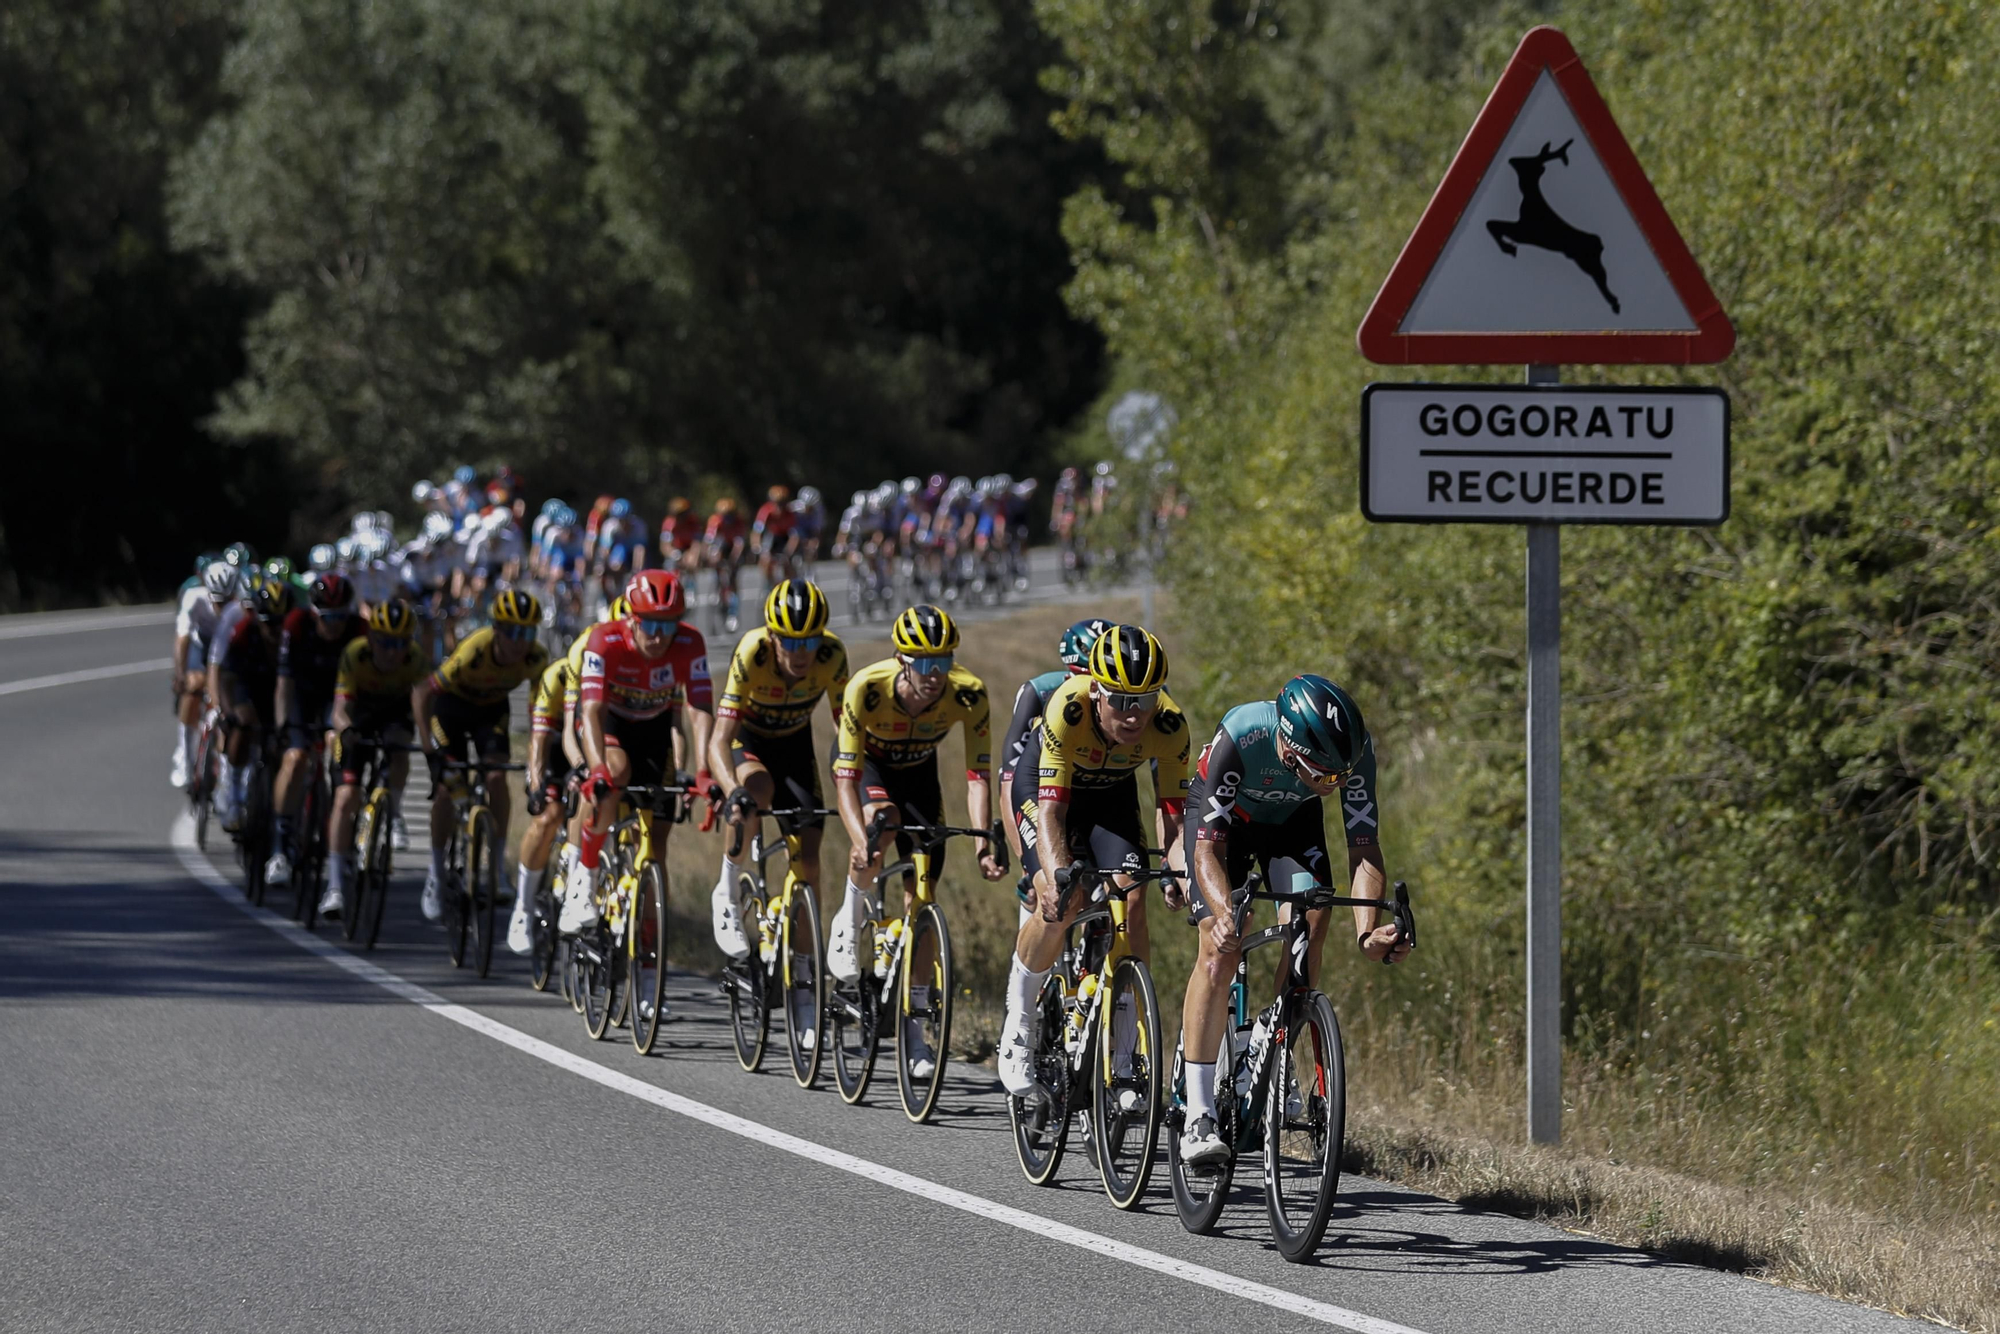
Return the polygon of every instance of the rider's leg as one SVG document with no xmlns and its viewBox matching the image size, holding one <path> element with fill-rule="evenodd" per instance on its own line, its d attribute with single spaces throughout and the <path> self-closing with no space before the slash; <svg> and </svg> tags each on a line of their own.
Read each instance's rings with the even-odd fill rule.
<svg viewBox="0 0 2000 1334">
<path fill-rule="evenodd" d="M 578 931 L 596 922 L 595 883 L 603 846 L 615 817 L 619 793 L 627 784 L 631 770 L 630 758 L 622 747 L 606 743 L 605 762 L 611 778 L 611 789 L 601 795 L 586 793 L 588 817 L 577 840 L 578 854 L 566 887 L 565 902 L 560 929 L 566 932 Z"/>
<path fill-rule="evenodd" d="M 845 882 L 842 905 L 836 914 L 830 935 L 828 955 L 830 969 L 836 977 L 851 981 L 859 975 L 864 962 L 858 958 L 858 943 L 864 913 L 879 920 L 881 905 L 878 893 L 879 875 L 899 824 L 895 806 L 881 787 L 867 782 L 874 775 L 864 770 L 864 790 L 869 799 L 864 804 L 862 813 L 864 824 L 872 823 L 880 812 L 887 812 L 887 823 L 868 864 L 857 874 L 851 868 Z"/>
</svg>

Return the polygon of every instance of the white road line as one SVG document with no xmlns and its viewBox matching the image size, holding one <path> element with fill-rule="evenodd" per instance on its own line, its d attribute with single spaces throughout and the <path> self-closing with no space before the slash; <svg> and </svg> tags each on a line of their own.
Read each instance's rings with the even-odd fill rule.
<svg viewBox="0 0 2000 1334">
<path fill-rule="evenodd" d="M 167 670 L 172 664 L 172 658 L 163 658 L 89 669 L 0 683 L 0 696 L 74 684 Z"/>
<path fill-rule="evenodd" d="M 1098 1255 L 1358 1334 L 1423 1334 L 1415 1329 L 1119 1241 L 949 1187 L 785 1133 L 663 1089 L 584 1058 L 449 1001 L 307 931 L 285 917 L 246 903 L 236 885 L 213 867 L 194 844 L 191 819 L 185 813 L 176 819 L 170 840 L 186 871 L 228 904 L 303 949 L 438 1016 L 569 1073 L 711 1127 L 890 1188 Z"/>
<path fill-rule="evenodd" d="M 175 621 L 175 612 L 170 609 L 136 612 L 121 612 L 61 619 L 43 620 L 38 619 L 22 624 L 7 624 L 12 618 L 0 619 L 0 640 L 54 636 L 141 625 L 166 625 Z"/>
</svg>

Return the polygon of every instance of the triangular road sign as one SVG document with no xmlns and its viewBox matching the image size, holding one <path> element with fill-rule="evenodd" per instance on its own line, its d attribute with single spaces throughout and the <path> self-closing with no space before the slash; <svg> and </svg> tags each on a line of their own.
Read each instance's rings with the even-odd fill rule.
<svg viewBox="0 0 2000 1334">
<path fill-rule="evenodd" d="M 1551 26 L 1531 29 L 1515 52 L 1361 324 L 1356 341 L 1368 360 L 1390 364 L 1706 363 L 1723 360 L 1734 347 L 1735 331 L 1566 37 Z"/>
</svg>

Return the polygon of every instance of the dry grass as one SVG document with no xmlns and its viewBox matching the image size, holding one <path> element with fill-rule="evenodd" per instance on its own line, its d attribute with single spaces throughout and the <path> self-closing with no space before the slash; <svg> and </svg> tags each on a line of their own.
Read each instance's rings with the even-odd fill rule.
<svg viewBox="0 0 2000 1334">
<path fill-rule="evenodd" d="M 1722 1146 L 1743 1136 L 1742 1109 L 1688 1107 L 1669 1114 L 1615 1071 L 1567 1062 L 1570 1143 L 1558 1151 L 1522 1145 L 1517 1034 L 1490 1028 L 1468 987 L 1418 1002 L 1444 1005 L 1462 1020 L 1468 1050 L 1451 1054 L 1401 1040 L 1396 1014 L 1410 999 L 1381 989 L 1388 978 L 1333 966 L 1324 981 L 1348 1028 L 1350 1073 L 1349 1169 L 1486 1209 L 1545 1222 L 1666 1255 L 1974 1330 L 2000 1332 L 2000 1229 L 1989 1216 L 1943 1200 L 1918 1202 L 1891 1221 L 1855 1202 L 1855 1192 L 1806 1176 L 1806 1188 L 1788 1190 L 1750 1172 Z M 954 844 L 940 894 L 950 920 L 962 987 L 954 1034 L 958 1059 L 990 1060 L 999 1025 L 1000 986 L 1017 919 L 1011 880 L 991 885 L 979 878 L 964 844 Z M 1137 600 L 1112 598 L 1088 605 L 1042 607 L 967 627 L 961 660 L 985 679 L 1002 713 L 1020 682 L 1052 666 L 1059 631 L 1082 613 L 1137 618 Z M 676 831 L 669 852 L 674 962 L 710 974 L 722 964 L 710 938 L 708 901 L 722 847 L 719 834 L 699 834 L 691 824 Z M 1155 904 L 1153 962 L 1167 1025 L 1177 1023 L 1182 983 L 1193 959 L 1193 935 Z M 822 906 L 835 905 L 848 842 L 835 819 L 825 840 Z M 955 737 L 941 757 L 949 819 L 965 818 L 960 746 Z M 1182 673 L 1201 657 L 1201 644 L 1176 631 L 1169 607 L 1161 628 Z M 859 664 L 888 654 L 886 641 L 849 636 L 850 655 Z M 830 748 L 830 724 L 823 713 L 814 724 L 823 754 Z M 1759 1115 L 1784 1117 L 1781 1105 Z"/>
</svg>

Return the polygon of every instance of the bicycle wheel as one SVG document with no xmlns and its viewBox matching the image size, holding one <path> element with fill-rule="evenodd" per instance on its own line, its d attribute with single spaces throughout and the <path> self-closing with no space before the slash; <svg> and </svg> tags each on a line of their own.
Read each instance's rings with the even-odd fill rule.
<svg viewBox="0 0 2000 1334">
<path fill-rule="evenodd" d="M 565 938 L 558 945 L 561 973 L 561 994 L 575 1013 L 582 1015 L 584 1006 L 581 957 L 574 938 Z"/>
<path fill-rule="evenodd" d="M 365 948 L 374 949 L 378 941 L 384 913 L 393 857 L 388 799 L 386 791 L 378 789 L 370 803 L 369 835 L 364 862 L 367 910 L 365 929 Z"/>
<path fill-rule="evenodd" d="M 1006 1096 L 1017 1156 L 1026 1178 L 1035 1185 L 1047 1185 L 1054 1179 L 1065 1152 L 1073 1112 L 1073 1083 L 1064 1042 L 1066 1019 L 1062 981 L 1058 972 L 1050 973 L 1036 1002 L 1040 1012 L 1040 1035 L 1032 1063 L 1038 1086 L 1037 1092 L 1026 1097 Z"/>
<path fill-rule="evenodd" d="M 270 854 L 270 797 L 266 772 L 260 764 L 251 774 L 242 821 L 241 845 L 246 880 L 245 893 L 249 903 L 262 907 L 266 897 L 265 862 Z"/>
<path fill-rule="evenodd" d="M 211 729 L 204 727 L 198 732 L 193 777 L 190 787 L 190 803 L 195 826 L 195 839 L 199 850 L 205 852 L 215 783 L 215 760 Z"/>
<path fill-rule="evenodd" d="M 447 849 L 444 878 L 440 891 L 448 954 L 454 967 L 462 967 L 466 957 L 467 933 L 470 919 L 469 900 L 468 850 L 471 843 L 471 822 L 480 814 L 480 807 L 468 811 L 465 818 L 453 831 Z"/>
<path fill-rule="evenodd" d="M 1336 1016 L 1328 999 L 1312 991 L 1298 1009 L 1289 1037 L 1266 1074 L 1264 1143 L 1267 1208 L 1277 1249 L 1286 1260 L 1301 1264 L 1311 1258 L 1326 1229 L 1337 1191 L 1344 1132 L 1344 1053 Z M 1295 1086 L 1300 1095 L 1300 1115 L 1287 1115 L 1288 1092 Z"/>
<path fill-rule="evenodd" d="M 342 937 L 350 943 L 355 940 L 367 913 L 370 899 L 371 835 L 379 805 L 371 796 L 356 817 L 354 846 L 356 851 L 355 864 L 340 921 Z"/>
<path fill-rule="evenodd" d="M 300 806 L 299 821 L 296 826 L 295 848 L 290 886 L 293 892 L 292 919 L 311 928 L 316 906 L 316 899 L 312 892 L 312 851 L 314 840 L 311 833 L 319 804 L 316 782 L 308 781 Z"/>
<path fill-rule="evenodd" d="M 755 1072 L 760 1066 L 768 1043 L 769 1001 L 766 970 L 759 943 L 766 904 L 754 876 L 744 871 L 738 879 L 738 901 L 746 933 L 752 937 L 751 955 L 739 963 L 733 962 L 725 969 L 724 985 L 728 993 L 734 1047 L 743 1070 Z"/>
<path fill-rule="evenodd" d="M 932 902 L 923 904 L 911 918 L 904 955 L 903 984 L 898 990 L 899 1011 L 896 1034 L 898 1084 L 904 1110 L 911 1121 L 923 1124 L 932 1116 L 942 1089 L 948 1057 L 954 978 L 949 935 L 940 905 Z M 921 977 L 914 962 L 927 956 L 932 960 Z M 920 1062 L 929 1059 L 929 1070 L 921 1070 Z M 925 1003 L 920 1007 L 915 1002 L 920 992 Z"/>
<path fill-rule="evenodd" d="M 1172 1081 L 1174 1101 L 1165 1118 L 1169 1177 L 1176 1210 L 1186 1231 L 1205 1236 L 1217 1226 L 1227 1203 L 1233 1173 L 1236 1138 L 1234 1107 L 1237 1095 L 1227 1083 L 1218 1083 L 1216 1093 L 1218 1132 L 1224 1143 L 1232 1147 L 1232 1155 L 1216 1167 L 1192 1168 L 1183 1162 L 1180 1152 L 1180 1137 L 1187 1125 L 1185 1102 L 1185 1063 L 1178 1049 L 1174 1058 Z M 1218 1070 L 1233 1069 L 1233 1055 L 1227 1029 L 1218 1053 Z"/>
<path fill-rule="evenodd" d="M 1108 1030 L 1100 1029 L 1098 1058 L 1092 1062 L 1092 1112 L 1099 1171 L 1108 1197 L 1121 1209 L 1132 1209 L 1143 1195 L 1152 1175 L 1161 1109 L 1158 1054 L 1160 1050 L 1158 1003 L 1148 965 L 1128 956 L 1115 969 L 1103 1004 L 1112 1021 Z M 1120 1018 L 1121 1006 L 1130 1019 Z M 1129 1037 L 1130 1050 L 1122 1050 Z"/>
<path fill-rule="evenodd" d="M 545 868 L 533 893 L 530 916 L 531 948 L 531 987 L 540 992 L 546 992 L 552 980 L 558 973 L 557 961 L 559 938 L 555 929 L 559 911 L 551 887 L 551 880 L 556 860 L 552 856 L 549 865 Z"/>
<path fill-rule="evenodd" d="M 668 932 L 667 891 L 664 873 L 658 864 L 650 861 L 641 869 L 628 940 L 628 990 L 632 1012 L 631 1036 L 634 1047 L 642 1055 L 651 1054 L 660 1029 L 664 974 L 666 969 Z"/>
<path fill-rule="evenodd" d="M 783 983 L 785 1031 L 794 1079 L 803 1088 L 812 1088 L 819 1074 L 824 1026 L 824 1007 L 821 922 L 817 893 L 812 885 L 794 881 L 781 929 L 781 976 Z"/>
<path fill-rule="evenodd" d="M 468 956 L 482 980 L 490 975 L 498 896 L 498 866 L 501 853 L 494 840 L 495 827 L 489 808 L 474 808 L 469 822 L 466 855 L 467 862 L 464 905 L 469 925 Z"/>
<path fill-rule="evenodd" d="M 866 970 L 855 983 L 835 983 L 826 1010 L 831 1032 L 836 1085 L 845 1103 L 856 1104 L 864 1097 L 871 1082 L 876 1056 L 880 1021 L 879 982 Z M 871 922 L 863 924 L 857 944 L 857 956 L 864 961 L 874 959 L 874 928 Z"/>
<path fill-rule="evenodd" d="M 601 924 L 577 939 L 578 965 L 578 988 L 587 1032 L 594 1040 L 603 1040 L 611 1025 L 613 1004 L 613 977 L 619 961 L 614 954 L 608 930 Z"/>
</svg>

